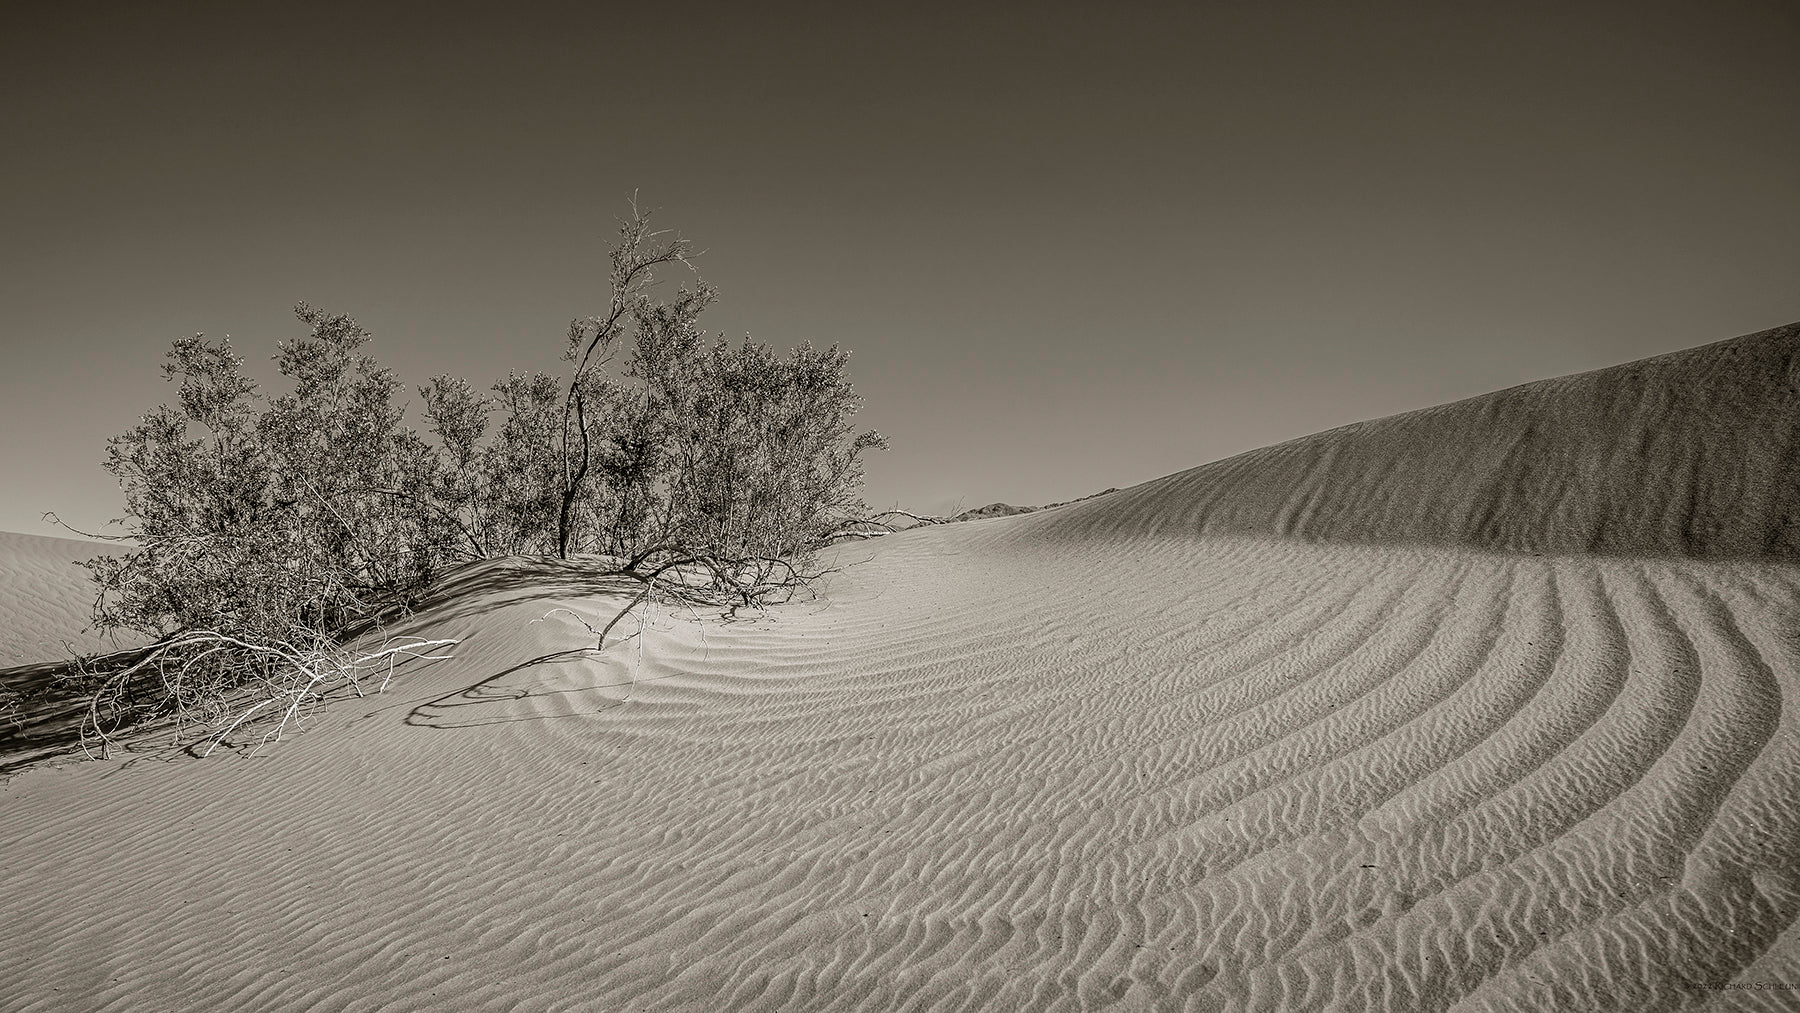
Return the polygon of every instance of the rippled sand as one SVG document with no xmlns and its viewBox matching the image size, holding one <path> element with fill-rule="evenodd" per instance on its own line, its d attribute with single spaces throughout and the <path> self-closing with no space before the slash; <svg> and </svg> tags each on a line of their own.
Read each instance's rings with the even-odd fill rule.
<svg viewBox="0 0 1800 1013">
<path fill-rule="evenodd" d="M 1535 1010 L 1796 1009 L 1800 965 L 1800 734 L 1800 569 L 1778 551 L 1734 557 L 1717 541 L 1743 532 L 1703 513 L 1667 527 L 1692 550 L 1586 554 L 1481 538 L 1512 523 L 1443 524 L 1430 539 L 1302 540 L 1289 531 L 1215 531 L 1202 504 L 1240 459 L 1053 511 L 935 528 L 842 548 L 823 597 L 729 623 L 659 610 L 639 635 L 594 652 L 590 634 L 554 607 L 599 619 L 620 599 L 574 566 L 497 560 L 458 574 L 416 628 L 465 640 L 455 660 L 416 667 L 381 696 L 341 701 L 262 758 L 71 764 L 10 779 L 0 800 L 0 1004 L 10 1009 L 1109 1010 Z M 1285 480 L 1263 475 L 1272 517 L 1339 517 L 1357 506 L 1303 450 L 1288 449 Z M 1565 488 L 1564 517 L 1601 516 L 1580 497 L 1623 495 L 1616 484 Z M 1705 487 L 1722 465 L 1695 465 L 1685 482 Z"/>
</svg>

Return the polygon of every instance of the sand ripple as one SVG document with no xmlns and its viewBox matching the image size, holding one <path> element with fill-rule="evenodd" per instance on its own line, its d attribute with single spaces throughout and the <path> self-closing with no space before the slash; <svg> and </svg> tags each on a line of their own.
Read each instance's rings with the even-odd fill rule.
<svg viewBox="0 0 1800 1013">
<path fill-rule="evenodd" d="M 1792 993 L 1715 987 L 1796 979 L 1800 872 L 1800 752 L 1792 709 L 1800 658 L 1795 572 L 1773 564 L 1487 554 L 1452 548 L 1322 546 L 1250 537 L 1071 539 L 1056 517 L 1035 515 L 919 532 L 848 550 L 829 597 L 766 620 L 717 625 L 661 614 L 640 637 L 598 655 L 572 621 L 529 622 L 559 604 L 600 615 L 605 594 L 495 592 L 437 627 L 468 638 L 460 659 L 410 673 L 393 694 L 341 704 L 267 758 L 38 770 L 9 782 L 0 819 L 0 992 L 8 1009 L 629 1009 L 1610 1010 L 1791 1007 Z"/>
<path fill-rule="evenodd" d="M 384 696 L 339 702 L 267 757 L 40 768 L 6 782 L 0 814 L 0 1005 L 10 1010 L 1480 1010 L 1800 1010 L 1800 728 L 1800 482 L 1800 325 L 1308 437 L 1048 512 L 915 531 L 841 549 L 828 596 L 749 622 L 664 614 L 602 653 L 568 609 L 594 623 L 622 599 L 577 566 L 496 561 L 458 575 L 419 621 L 419 633 L 464 639 L 454 661 L 415 667 Z"/>
</svg>

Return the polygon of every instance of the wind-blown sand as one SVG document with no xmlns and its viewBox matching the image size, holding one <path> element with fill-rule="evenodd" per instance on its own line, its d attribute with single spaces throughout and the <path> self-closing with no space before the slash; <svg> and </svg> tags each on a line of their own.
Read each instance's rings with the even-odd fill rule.
<svg viewBox="0 0 1800 1013">
<path fill-rule="evenodd" d="M 88 629 L 95 588 L 89 573 L 79 562 L 122 551 L 111 543 L 0 532 L 0 670 L 26 665 L 69 660 L 72 651 L 89 653 L 109 648 L 112 642 Z"/>
<path fill-rule="evenodd" d="M 660 611 L 642 635 L 601 652 L 559 606 L 596 621 L 619 600 L 568 565 L 495 560 L 462 572 L 416 620 L 419 631 L 465 638 L 456 660 L 415 668 L 381 696 L 344 701 L 260 758 L 68 764 L 11 779 L 0 814 L 0 1003 L 19 1010 L 268 1009 L 1572 1010 L 1795 1009 L 1800 974 L 1800 711 L 1800 569 L 1792 563 L 1795 328 L 1314 436 L 1052 511 L 919 530 L 842 548 L 826 596 L 755 621 L 705 623 Z"/>
</svg>

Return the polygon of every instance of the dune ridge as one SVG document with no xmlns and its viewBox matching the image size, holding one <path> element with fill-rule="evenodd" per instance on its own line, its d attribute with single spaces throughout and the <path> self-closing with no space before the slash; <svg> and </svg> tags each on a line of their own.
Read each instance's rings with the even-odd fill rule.
<svg viewBox="0 0 1800 1013">
<path fill-rule="evenodd" d="M 1354 424 L 1238 455 L 1058 511 L 1081 534 L 1125 537 L 1172 532 L 1296 537 L 1319 541 L 1444 544 L 1524 552 L 1800 559 L 1800 323 L 1790 325 L 1595 371 L 1522 385 L 1453 403 Z"/>
<path fill-rule="evenodd" d="M 580 622 L 610 614 L 626 593 L 568 564 L 498 559 L 463 570 L 413 622 L 412 630 L 462 638 L 455 660 L 413 667 L 385 695 L 340 701 L 266 757 L 40 768 L 6 782 L 0 819 L 0 1001 L 10 1009 L 1089 1010 L 1793 1010 L 1800 976 L 1800 646 L 1800 570 L 1788 559 L 1782 493 L 1749 493 L 1751 520 L 1733 519 L 1720 491 L 1773 472 L 1775 451 L 1748 447 L 1741 463 L 1703 446 L 1705 433 L 1767 419 L 1783 395 L 1734 363 L 1786 361 L 1793 327 L 1624 367 L 1348 428 L 1054 510 L 918 529 L 837 549 L 825 595 L 731 623 L 658 609 L 634 636 L 598 652 Z M 1687 462 L 1602 494 L 1556 478 L 1584 468 L 1624 476 L 1617 440 Z M 1441 443 L 1536 448 L 1469 465 L 1435 445 L 1414 461 L 1400 446 L 1431 430 Z M 1406 482 L 1385 498 L 1336 491 L 1352 459 Z M 1493 462 L 1508 461 L 1554 505 L 1519 502 Z M 1543 421 L 1586 413 L 1614 421 L 1570 439 Z M 1533 542 L 1512 509 L 1560 526 Z M 1501 427 L 1460 436 L 1444 420 Z"/>
</svg>

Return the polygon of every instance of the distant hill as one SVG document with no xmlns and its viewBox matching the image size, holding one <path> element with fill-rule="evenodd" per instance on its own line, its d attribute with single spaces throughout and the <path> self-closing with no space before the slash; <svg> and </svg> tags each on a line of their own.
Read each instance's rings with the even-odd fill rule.
<svg viewBox="0 0 1800 1013">
<path fill-rule="evenodd" d="M 1084 501 L 1118 491 L 1115 487 L 1073 500 L 1047 504 L 1041 507 L 1027 506 L 1016 506 L 1001 502 L 992 503 L 985 506 L 964 511 L 949 518 L 950 522 L 957 522 L 1030 513 L 1050 509 Z"/>
<path fill-rule="evenodd" d="M 1015 506 L 999 502 L 964 511 L 948 519 L 952 522 L 956 522 L 1014 515 L 1033 512 L 1040 508 L 1029 506 Z"/>
</svg>

